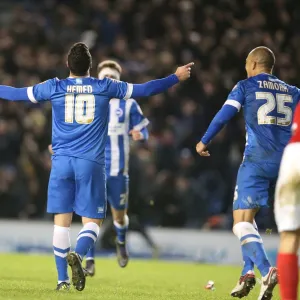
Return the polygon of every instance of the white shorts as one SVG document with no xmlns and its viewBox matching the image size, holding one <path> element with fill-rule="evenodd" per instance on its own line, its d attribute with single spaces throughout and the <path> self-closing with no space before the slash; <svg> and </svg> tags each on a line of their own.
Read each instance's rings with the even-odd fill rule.
<svg viewBox="0 0 300 300">
<path fill-rule="evenodd" d="M 288 145 L 284 151 L 280 167 L 279 175 L 276 187 L 275 198 L 275 216 L 278 229 L 279 232 L 286 231 L 292 231 L 300 229 L 300 143 L 293 143 Z"/>
</svg>

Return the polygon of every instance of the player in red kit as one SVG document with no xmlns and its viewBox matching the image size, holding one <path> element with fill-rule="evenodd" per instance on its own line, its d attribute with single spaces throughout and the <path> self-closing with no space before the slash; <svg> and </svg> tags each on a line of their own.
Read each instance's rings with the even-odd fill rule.
<svg viewBox="0 0 300 300">
<path fill-rule="evenodd" d="M 280 168 L 279 176 L 276 188 L 275 203 L 275 213 L 278 229 L 280 233 L 280 243 L 278 259 L 278 264 L 281 299 L 284 300 L 297 300 L 298 282 L 299 273 L 298 266 L 298 258 L 297 254 L 300 242 L 300 104 L 298 104 L 295 112 L 293 125 L 292 127 L 293 135 L 284 152 Z"/>
</svg>

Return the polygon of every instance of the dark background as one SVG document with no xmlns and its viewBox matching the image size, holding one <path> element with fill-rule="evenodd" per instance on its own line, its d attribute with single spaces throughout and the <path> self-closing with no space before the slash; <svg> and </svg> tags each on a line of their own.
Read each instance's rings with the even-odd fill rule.
<svg viewBox="0 0 300 300">
<path fill-rule="evenodd" d="M 247 53 L 256 46 L 263 45 L 270 47 L 277 57 L 275 75 L 291 84 L 299 83 L 300 47 L 300 2 L 295 0 L 148 0 L 76 0 L 12 1 L 0 0 L 0 83 L 19 87 L 32 85 L 53 77 L 63 78 L 68 76 L 65 60 L 67 50 L 73 42 L 84 41 L 90 46 L 94 62 L 94 77 L 97 63 L 108 58 L 118 59 L 124 69 L 122 80 L 137 83 L 167 75 L 175 70 L 178 65 L 193 61 L 195 65 L 192 78 L 187 82 L 171 89 L 167 93 L 139 101 L 145 114 L 151 122 L 150 129 L 151 135 L 148 143 L 132 144 L 131 160 L 130 211 L 139 215 L 145 224 L 157 226 L 209 228 L 231 228 L 231 209 L 236 173 L 241 160 L 245 142 L 244 122 L 241 113 L 224 129 L 210 146 L 211 158 L 201 158 L 196 155 L 195 147 L 214 115 L 222 105 L 230 91 L 237 81 L 245 78 L 244 64 Z M 47 147 L 51 142 L 51 104 L 35 105 L 28 103 L 8 103 L 0 100 L 0 217 L 30 219 L 50 218 L 45 212 L 48 179 L 51 162 Z M 271 210 L 262 212 L 257 221 L 262 228 L 273 227 L 269 217 L 273 214 Z"/>
</svg>

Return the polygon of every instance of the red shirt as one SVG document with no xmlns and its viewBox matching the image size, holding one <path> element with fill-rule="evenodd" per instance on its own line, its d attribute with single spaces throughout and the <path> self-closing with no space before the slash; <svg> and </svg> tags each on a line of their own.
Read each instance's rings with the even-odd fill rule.
<svg viewBox="0 0 300 300">
<path fill-rule="evenodd" d="M 295 143 L 300 142 L 300 103 L 299 103 L 296 108 L 294 116 L 294 118 L 292 126 L 292 138 L 291 138 L 289 143 Z"/>
</svg>

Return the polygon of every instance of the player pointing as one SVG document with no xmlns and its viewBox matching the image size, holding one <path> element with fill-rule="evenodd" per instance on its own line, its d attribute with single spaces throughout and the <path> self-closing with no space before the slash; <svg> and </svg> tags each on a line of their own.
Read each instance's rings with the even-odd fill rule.
<svg viewBox="0 0 300 300">
<path fill-rule="evenodd" d="M 299 90 L 276 78 L 272 73 L 275 62 L 275 57 L 272 51 L 265 47 L 258 47 L 250 52 L 246 60 L 246 68 L 248 79 L 240 81 L 232 90 L 223 106 L 214 118 L 202 139 L 197 145 L 196 150 L 202 156 L 209 156 L 207 149 L 208 144 L 231 118 L 243 107 L 247 136 L 243 161 L 238 172 L 233 205 L 233 214 L 234 222 L 233 231 L 240 241 L 244 263 L 244 267 L 239 281 L 231 293 L 232 296 L 241 298 L 247 295 L 255 284 L 254 265 L 258 268 L 262 276 L 262 282 L 260 294 L 258 299 L 271 299 L 273 290 L 277 282 L 277 269 L 271 266 L 264 250 L 263 243 L 254 223 L 254 217 L 260 208 L 268 205 L 269 195 L 268 191 L 275 186 L 278 174 L 279 166 L 283 151 L 291 136 L 290 130 L 293 114 L 299 98 Z"/>
<path fill-rule="evenodd" d="M 189 78 L 192 63 L 177 69 L 176 73 L 162 79 L 152 81 L 142 84 L 131 84 L 106 78 L 100 80 L 89 76 L 92 60 L 88 47 L 82 43 L 77 43 L 70 48 L 67 59 L 67 63 L 70 73 L 69 77 L 63 80 L 51 79 L 32 87 L 22 88 L 14 88 L 0 85 L 0 97 L 9 100 L 29 100 L 35 103 L 50 100 L 52 104 L 52 145 L 54 154 L 52 158 L 52 167 L 49 182 L 47 211 L 54 214 L 54 221 L 53 246 L 58 276 L 57 290 L 68 289 L 70 285 L 67 270 L 67 261 L 72 268 L 72 283 L 79 292 L 85 288 L 85 277 L 81 262 L 86 253 L 94 244 L 99 233 L 99 228 L 106 214 L 106 188 L 104 156 L 108 127 L 108 116 L 109 102 L 111 98 L 128 99 L 132 97 L 150 96 L 162 92 L 176 84 Z M 69 233 L 73 212 L 82 217 L 83 229 L 79 232 L 74 252 L 70 252 L 70 240 Z"/>
</svg>

